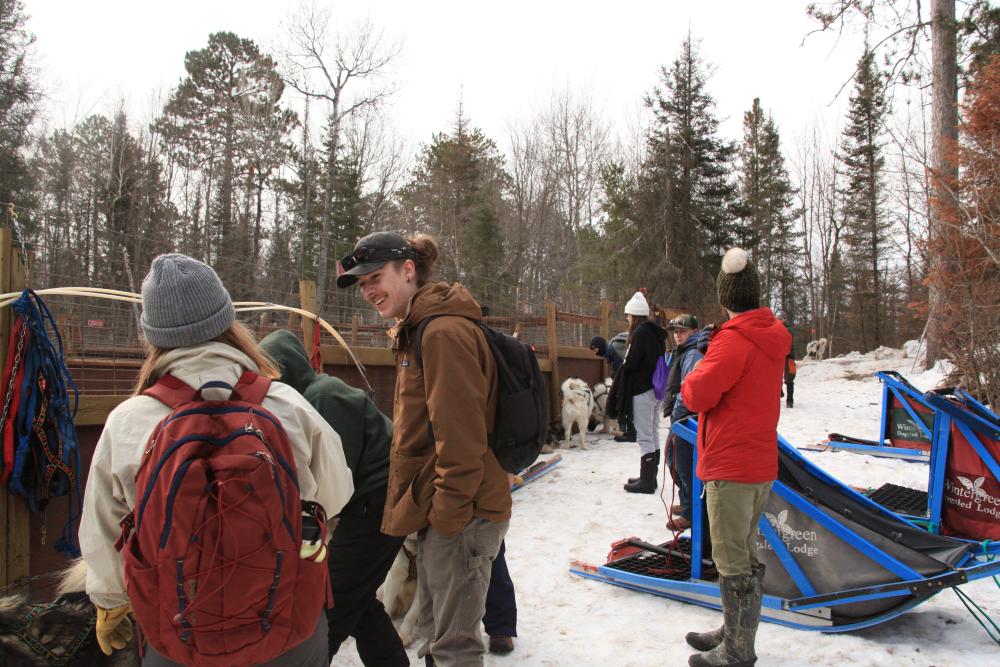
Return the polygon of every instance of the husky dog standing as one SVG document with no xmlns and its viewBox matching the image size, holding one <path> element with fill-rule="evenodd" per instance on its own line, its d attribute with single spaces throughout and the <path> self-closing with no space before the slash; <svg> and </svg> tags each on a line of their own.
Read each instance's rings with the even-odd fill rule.
<svg viewBox="0 0 1000 667">
<path fill-rule="evenodd" d="M 572 426 L 576 425 L 578 429 L 581 450 L 586 450 L 585 435 L 594 404 L 593 394 L 587 383 L 578 378 L 569 378 L 561 384 L 561 391 L 563 398 L 561 414 L 565 440 L 564 446 L 570 448 L 574 447 L 571 443 Z"/>
</svg>

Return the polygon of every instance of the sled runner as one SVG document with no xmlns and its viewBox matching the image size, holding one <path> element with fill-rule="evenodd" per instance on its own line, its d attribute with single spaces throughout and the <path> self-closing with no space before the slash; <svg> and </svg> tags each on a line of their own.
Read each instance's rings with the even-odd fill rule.
<svg viewBox="0 0 1000 667">
<path fill-rule="evenodd" d="M 511 488 L 512 491 L 519 489 L 532 482 L 551 471 L 561 460 L 561 455 L 558 454 L 546 460 L 537 462 L 533 464 L 519 474 L 515 476 L 515 480 Z"/>
<path fill-rule="evenodd" d="M 902 614 L 945 589 L 1000 573 L 1000 560 L 991 560 L 980 542 L 930 533 L 830 476 L 804 458 L 792 445 L 779 436 L 779 474 L 759 523 L 757 537 L 758 559 L 766 566 L 762 620 L 807 630 L 843 632 L 879 624 Z M 721 608 L 719 585 L 710 577 L 710 554 L 704 553 L 702 512 L 694 511 L 691 534 L 661 545 L 648 545 L 632 538 L 615 543 L 605 565 L 572 562 L 572 574 L 614 585 L 713 608 Z M 673 432 L 694 445 L 697 422 L 691 419 L 672 425 Z M 702 484 L 694 475 L 692 497 L 700 497 Z"/>
</svg>

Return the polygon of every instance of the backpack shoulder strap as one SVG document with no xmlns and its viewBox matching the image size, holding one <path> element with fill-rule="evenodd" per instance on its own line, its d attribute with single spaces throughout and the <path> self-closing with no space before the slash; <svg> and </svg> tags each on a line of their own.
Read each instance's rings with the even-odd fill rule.
<svg viewBox="0 0 1000 667">
<path fill-rule="evenodd" d="M 142 395 L 149 396 L 163 403 L 173 410 L 184 404 L 194 401 L 197 397 L 198 391 L 170 374 L 162 375 L 151 387 L 142 392 Z"/>
<path fill-rule="evenodd" d="M 424 331 L 431 321 L 443 316 L 445 315 L 433 315 L 423 319 L 418 323 L 413 335 L 414 343 L 414 359 L 418 365 L 422 366 L 422 339 Z"/>
<path fill-rule="evenodd" d="M 271 383 L 270 379 L 248 370 L 246 370 L 233 388 L 224 382 L 210 382 L 197 389 L 169 374 L 160 377 L 155 384 L 143 392 L 143 395 L 149 396 L 163 403 L 173 410 L 181 406 L 201 399 L 201 389 L 216 387 L 232 389 L 232 399 L 260 405 L 266 395 Z"/>
<path fill-rule="evenodd" d="M 250 403 L 258 405 L 262 404 L 271 384 L 271 379 L 253 372 L 249 370 L 245 370 L 242 376 L 233 389 L 233 398 Z"/>
</svg>

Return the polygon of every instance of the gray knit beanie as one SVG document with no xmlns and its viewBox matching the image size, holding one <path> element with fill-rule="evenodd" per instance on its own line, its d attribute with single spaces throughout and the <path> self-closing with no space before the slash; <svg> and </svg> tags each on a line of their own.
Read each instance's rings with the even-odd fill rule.
<svg viewBox="0 0 1000 667">
<path fill-rule="evenodd" d="M 163 254 L 155 258 L 142 285 L 143 312 L 141 316 L 141 325 L 147 341 L 155 347 L 170 348 L 191 346 L 213 339 L 227 330 L 235 320 L 235 309 L 229 294 L 216 273 L 210 266 L 183 254 Z"/>
</svg>

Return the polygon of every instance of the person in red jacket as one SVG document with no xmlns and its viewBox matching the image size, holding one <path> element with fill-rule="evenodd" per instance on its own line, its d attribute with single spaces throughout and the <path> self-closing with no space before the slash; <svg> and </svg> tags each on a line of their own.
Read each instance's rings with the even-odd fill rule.
<svg viewBox="0 0 1000 667">
<path fill-rule="evenodd" d="M 731 318 L 713 331 L 705 358 L 688 374 L 680 390 L 686 408 L 699 414 L 696 473 L 705 485 L 713 558 L 719 573 L 724 625 L 711 632 L 687 634 L 686 642 L 703 653 L 690 656 L 689 665 L 696 666 L 749 666 L 755 662 L 754 640 L 759 619 L 764 568 L 756 559 L 756 527 L 778 472 L 777 429 L 785 357 L 790 346 L 790 334 L 769 308 L 760 306 L 760 279 L 745 250 L 734 247 L 725 253 L 717 280 L 718 301 Z"/>
</svg>

